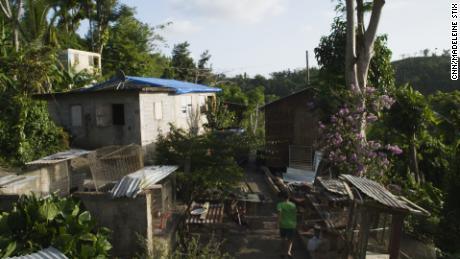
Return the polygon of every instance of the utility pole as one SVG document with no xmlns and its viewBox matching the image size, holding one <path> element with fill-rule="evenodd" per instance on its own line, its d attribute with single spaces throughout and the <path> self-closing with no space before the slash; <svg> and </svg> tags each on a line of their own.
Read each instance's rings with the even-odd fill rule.
<svg viewBox="0 0 460 259">
<path fill-rule="evenodd" d="M 309 60 L 308 49 L 306 52 L 306 81 L 307 87 L 310 86 L 310 79 L 309 64 Z"/>
</svg>

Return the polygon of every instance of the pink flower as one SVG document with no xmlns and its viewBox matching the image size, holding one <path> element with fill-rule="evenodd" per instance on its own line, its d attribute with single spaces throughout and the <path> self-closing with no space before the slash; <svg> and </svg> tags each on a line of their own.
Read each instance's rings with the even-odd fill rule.
<svg viewBox="0 0 460 259">
<path fill-rule="evenodd" d="M 367 119 L 368 122 L 374 122 L 378 120 L 378 117 L 373 114 L 369 114 L 366 119 Z"/>
<path fill-rule="evenodd" d="M 357 94 L 361 93 L 361 92 L 358 86 L 357 86 L 353 84 L 351 87 L 351 89 L 352 93 Z"/>
<path fill-rule="evenodd" d="M 394 146 L 390 145 L 386 145 L 386 149 L 391 152 L 391 153 L 395 155 L 399 155 L 403 153 L 402 149 L 395 145 Z"/>
<path fill-rule="evenodd" d="M 372 94 L 377 90 L 375 88 L 371 87 L 367 87 L 366 89 L 366 93 L 368 94 Z"/>
<path fill-rule="evenodd" d="M 357 161 L 357 156 L 354 152 L 351 156 L 351 160 L 353 161 Z"/>
<path fill-rule="evenodd" d="M 340 135 L 336 134 L 336 137 L 334 141 L 333 140 L 333 144 L 337 146 L 338 145 L 340 145 L 343 141 L 343 139 Z"/>
<path fill-rule="evenodd" d="M 343 108 L 339 110 L 339 115 L 343 116 L 348 114 L 349 113 L 349 109 L 347 108 Z"/>
<path fill-rule="evenodd" d="M 387 95 L 383 95 L 380 97 L 380 101 L 383 107 L 387 109 L 391 108 L 391 107 L 395 102 L 395 100 Z"/>
</svg>

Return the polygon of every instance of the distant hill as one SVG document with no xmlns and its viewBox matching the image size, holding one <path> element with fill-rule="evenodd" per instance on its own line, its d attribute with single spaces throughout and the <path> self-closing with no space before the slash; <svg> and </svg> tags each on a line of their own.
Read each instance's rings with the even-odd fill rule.
<svg viewBox="0 0 460 259">
<path fill-rule="evenodd" d="M 450 78 L 450 56 L 428 56 L 426 57 L 412 57 L 392 62 L 395 70 L 396 84 L 399 85 L 409 83 L 416 89 L 425 94 L 433 93 L 438 90 L 440 91 L 447 92 L 455 90 L 460 90 L 460 81 L 452 81 Z"/>
</svg>

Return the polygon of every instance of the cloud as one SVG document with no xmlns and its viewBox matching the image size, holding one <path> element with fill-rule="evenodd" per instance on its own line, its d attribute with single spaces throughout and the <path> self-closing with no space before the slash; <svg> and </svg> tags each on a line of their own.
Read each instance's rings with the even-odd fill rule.
<svg viewBox="0 0 460 259">
<path fill-rule="evenodd" d="M 217 19 L 226 19 L 236 21 L 252 23 L 260 22 L 264 18 L 280 14 L 284 11 L 287 0 L 169 0 L 173 7 L 184 12 L 195 16 L 198 15 L 208 18 Z"/>
<path fill-rule="evenodd" d="M 172 21 L 172 24 L 168 26 L 164 29 L 167 34 L 182 35 L 188 35 L 196 33 L 201 31 L 202 29 L 203 28 L 195 24 L 188 20 L 183 20 L 171 18 L 166 20 L 168 21 Z"/>
</svg>

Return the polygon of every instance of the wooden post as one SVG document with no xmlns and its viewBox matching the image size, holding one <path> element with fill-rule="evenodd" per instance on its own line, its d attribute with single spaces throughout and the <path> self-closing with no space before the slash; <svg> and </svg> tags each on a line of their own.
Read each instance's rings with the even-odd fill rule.
<svg viewBox="0 0 460 259">
<path fill-rule="evenodd" d="M 389 251 L 390 259 L 398 259 L 399 257 L 400 248 L 400 244 L 403 226 L 404 215 L 400 214 L 393 214 L 392 216 L 391 231 L 390 238 Z"/>
<path fill-rule="evenodd" d="M 154 202 L 153 191 L 151 190 L 146 190 L 145 193 L 146 198 L 147 226 L 147 235 L 146 239 L 147 247 L 148 254 L 153 254 L 154 242 L 154 225 L 153 221 L 154 217 Z"/>
<path fill-rule="evenodd" d="M 361 259 L 365 259 L 366 257 L 367 246 L 368 244 L 369 232 L 370 224 L 369 226 L 370 218 L 370 211 L 368 211 L 368 208 L 363 208 L 362 213 L 361 224 L 359 232 L 360 238 L 358 252 L 358 258 Z"/>
</svg>

